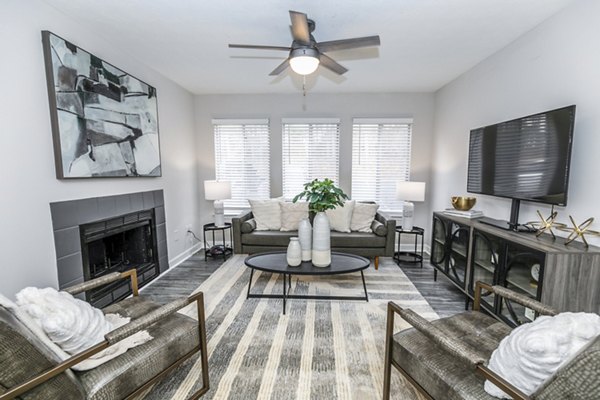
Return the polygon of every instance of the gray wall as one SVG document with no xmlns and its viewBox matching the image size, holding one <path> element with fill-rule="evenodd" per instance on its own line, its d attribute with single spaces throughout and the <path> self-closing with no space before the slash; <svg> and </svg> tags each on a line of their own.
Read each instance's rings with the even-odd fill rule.
<svg viewBox="0 0 600 400">
<path fill-rule="evenodd" d="M 414 123 L 412 141 L 411 180 L 429 182 L 430 173 L 431 145 L 433 130 L 433 115 L 434 99 L 433 94 L 424 93 L 388 94 L 313 94 L 309 92 L 305 99 L 300 92 L 296 94 L 234 95 L 200 95 L 195 98 L 197 140 L 200 166 L 200 180 L 214 179 L 214 143 L 213 128 L 211 122 L 212 118 L 269 118 L 271 139 L 271 195 L 275 197 L 282 194 L 282 130 L 281 119 L 288 117 L 335 117 L 341 119 L 340 149 L 340 187 L 351 194 L 352 134 L 352 118 L 357 117 L 414 117 Z M 428 226 L 430 219 L 428 201 L 424 204 L 417 204 L 415 225 Z M 203 191 L 200 199 L 203 221 L 210 222 L 213 203 L 204 200 Z"/>
<path fill-rule="evenodd" d="M 433 175 L 432 211 L 449 206 L 449 196 L 466 192 L 468 137 L 470 129 L 551 109 L 573 104 L 577 106 L 570 179 L 568 206 L 557 208 L 559 222 L 568 222 L 569 213 L 579 222 L 591 216 L 600 217 L 597 201 L 600 195 L 598 171 L 598 157 L 600 146 L 600 53 L 597 48 L 600 35 L 600 1 L 576 1 L 570 6 L 487 59 L 436 93 Z M 510 212 L 510 200 L 478 195 L 477 207 L 490 217 L 508 219 Z M 545 216 L 550 214 L 550 205 L 522 202 L 520 222 L 538 219 L 534 211 L 539 208 Z M 600 244 L 600 238 L 590 238 L 595 244 Z M 600 225 L 596 222 L 591 229 L 599 230 Z"/>
<path fill-rule="evenodd" d="M 42 1 L 3 1 L 0 16 L 0 35 L 3 39 L 3 57 L 0 63 L 0 128 L 0 173 L 2 184 L 0 199 L 0 246 L 2 257 L 0 265 L 0 293 L 10 297 L 25 286 L 57 287 L 58 281 L 50 208 L 51 202 L 161 189 L 164 191 L 168 244 L 171 265 L 185 257 L 194 243 L 185 233 L 188 224 L 200 232 L 197 202 L 198 195 L 197 162 L 195 148 L 193 96 L 187 91 L 131 57 L 125 49 L 118 49 L 118 43 L 108 43 L 100 39 L 97 32 L 91 32 L 83 25 L 67 17 Z M 63 181 L 55 179 L 52 137 L 41 40 L 42 29 L 48 29 L 143 80 L 157 88 L 161 153 L 163 177 L 159 178 L 86 179 Z"/>
</svg>

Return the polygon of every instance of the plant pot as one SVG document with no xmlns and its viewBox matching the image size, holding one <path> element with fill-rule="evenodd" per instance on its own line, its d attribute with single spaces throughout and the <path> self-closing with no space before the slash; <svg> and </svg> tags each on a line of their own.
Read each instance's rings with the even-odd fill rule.
<svg viewBox="0 0 600 400">
<path fill-rule="evenodd" d="M 300 265 L 302 261 L 301 252 L 301 248 L 300 243 L 298 237 L 291 237 L 287 250 L 286 257 L 287 262 L 289 266 L 296 267 Z"/>
<path fill-rule="evenodd" d="M 301 248 L 302 252 L 302 261 L 311 261 L 312 251 L 312 227 L 308 219 L 302 219 L 299 223 L 298 231 L 298 235 Z"/>
<path fill-rule="evenodd" d="M 312 253 L 312 264 L 316 267 L 328 267 L 331 263 L 330 232 L 330 226 L 328 217 L 323 211 L 316 214 L 314 219 Z"/>
</svg>

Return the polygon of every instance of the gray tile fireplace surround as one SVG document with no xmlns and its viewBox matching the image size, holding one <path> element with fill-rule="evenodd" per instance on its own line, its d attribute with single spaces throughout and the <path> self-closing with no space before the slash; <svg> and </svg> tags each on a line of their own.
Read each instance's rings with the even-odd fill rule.
<svg viewBox="0 0 600 400">
<path fill-rule="evenodd" d="M 168 269 L 168 257 L 167 248 L 163 190 L 152 191 L 66 201 L 51 203 L 50 206 L 52 218 L 57 264 L 59 287 L 64 288 L 84 281 L 83 262 L 81 248 L 80 225 L 108 219 L 135 212 L 154 209 L 156 229 L 157 251 L 160 274 Z"/>
</svg>

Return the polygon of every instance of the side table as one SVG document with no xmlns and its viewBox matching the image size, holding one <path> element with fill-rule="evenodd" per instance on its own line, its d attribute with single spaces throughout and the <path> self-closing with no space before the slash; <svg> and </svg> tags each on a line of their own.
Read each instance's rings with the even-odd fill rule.
<svg viewBox="0 0 600 400">
<path fill-rule="evenodd" d="M 234 254 L 231 246 L 227 246 L 225 238 L 226 238 L 226 231 L 229 230 L 230 244 L 233 243 L 231 224 L 227 222 L 222 226 L 217 226 L 213 223 L 205 224 L 203 227 L 203 235 L 205 254 L 205 261 L 210 257 L 224 256 L 223 257 L 225 261 L 228 255 Z M 216 242 L 217 239 L 214 233 L 219 231 L 221 232 L 222 240 L 220 244 Z M 207 239 L 207 232 L 212 234 L 212 240 L 210 247 Z"/>
<path fill-rule="evenodd" d="M 396 226 L 396 233 L 398 234 L 397 245 L 398 250 L 394 254 L 394 259 L 397 264 L 404 263 L 413 263 L 415 264 L 420 263 L 422 269 L 423 263 L 424 229 L 420 227 L 414 226 L 412 230 L 408 231 L 403 230 L 402 226 Z M 414 251 L 400 251 L 401 240 L 402 234 L 407 234 L 414 235 L 415 240 L 414 243 Z M 419 253 L 418 246 L 418 240 L 419 236 L 421 242 L 420 249 Z"/>
</svg>

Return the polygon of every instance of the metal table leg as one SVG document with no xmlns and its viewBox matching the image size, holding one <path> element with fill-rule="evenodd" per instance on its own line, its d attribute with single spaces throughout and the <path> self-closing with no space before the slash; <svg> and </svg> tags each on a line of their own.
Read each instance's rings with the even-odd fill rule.
<svg viewBox="0 0 600 400">
<path fill-rule="evenodd" d="M 366 285 L 363 271 L 362 270 L 360 271 L 361 275 L 362 281 L 365 294 L 365 299 L 368 303 L 368 297 Z"/>
<path fill-rule="evenodd" d="M 286 313 L 286 291 L 287 281 L 286 274 L 283 274 L 283 315 L 287 314 Z"/>
<path fill-rule="evenodd" d="M 249 281 L 247 295 L 247 300 L 250 296 L 250 291 L 253 278 L 254 268 L 251 268 L 251 272 Z"/>
</svg>

